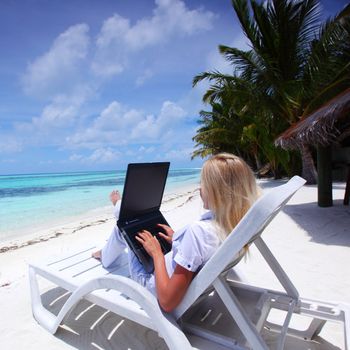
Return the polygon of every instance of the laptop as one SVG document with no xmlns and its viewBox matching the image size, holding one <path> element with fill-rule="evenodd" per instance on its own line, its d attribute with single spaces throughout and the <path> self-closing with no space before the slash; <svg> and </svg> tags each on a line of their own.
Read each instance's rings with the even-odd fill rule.
<svg viewBox="0 0 350 350">
<path fill-rule="evenodd" d="M 169 162 L 157 162 L 153 163 L 132 163 L 128 165 L 123 192 L 119 218 L 117 225 L 130 248 L 148 273 L 152 273 L 154 269 L 153 260 L 135 237 L 143 229 L 147 230 L 153 234 L 158 240 L 164 254 L 171 250 L 171 246 L 166 240 L 159 236 L 158 232 L 162 232 L 162 229 L 156 224 L 164 224 L 169 226 L 159 209 L 162 201 L 165 186 L 170 164 Z"/>
</svg>

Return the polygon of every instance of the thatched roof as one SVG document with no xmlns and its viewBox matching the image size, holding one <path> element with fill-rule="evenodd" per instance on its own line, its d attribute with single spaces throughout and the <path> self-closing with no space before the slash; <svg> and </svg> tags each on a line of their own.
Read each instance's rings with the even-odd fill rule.
<svg viewBox="0 0 350 350">
<path fill-rule="evenodd" d="M 349 88 L 322 106 L 311 114 L 305 117 L 288 129 L 275 140 L 275 145 L 287 149 L 293 149 L 300 148 L 303 144 L 318 145 L 326 146 L 334 143 L 338 143 L 350 136 L 350 88 Z"/>
</svg>

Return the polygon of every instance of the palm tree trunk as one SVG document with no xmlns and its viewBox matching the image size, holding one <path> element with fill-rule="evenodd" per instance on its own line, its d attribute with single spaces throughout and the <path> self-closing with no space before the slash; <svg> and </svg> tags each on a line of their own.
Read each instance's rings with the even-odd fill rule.
<svg viewBox="0 0 350 350">
<path fill-rule="evenodd" d="M 262 165 L 257 152 L 254 152 L 253 157 L 254 155 L 255 165 L 257 170 L 261 169 Z"/>
<path fill-rule="evenodd" d="M 300 150 L 302 159 L 302 176 L 307 182 L 307 184 L 316 184 L 317 182 L 317 173 L 314 162 L 309 145 L 303 144 L 303 145 Z"/>
</svg>

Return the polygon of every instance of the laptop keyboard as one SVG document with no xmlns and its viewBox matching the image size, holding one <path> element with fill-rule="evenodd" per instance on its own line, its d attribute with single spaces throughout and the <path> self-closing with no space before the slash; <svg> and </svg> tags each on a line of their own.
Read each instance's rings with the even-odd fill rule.
<svg viewBox="0 0 350 350">
<path fill-rule="evenodd" d="M 156 222 L 147 222 L 147 224 L 141 225 L 136 225 L 132 227 L 132 230 L 134 238 L 133 240 L 134 242 L 134 247 L 137 249 L 143 249 L 143 247 L 141 243 L 135 238 L 140 231 L 145 230 L 149 231 L 152 235 L 157 237 L 159 241 L 160 236 L 157 234 L 160 232 L 164 232 L 164 231 L 159 225 L 158 227 L 159 222 L 154 221 Z M 163 242 L 161 241 L 164 239 L 161 239 L 160 242 L 163 252 L 167 250 L 167 247 L 165 247 Z"/>
</svg>

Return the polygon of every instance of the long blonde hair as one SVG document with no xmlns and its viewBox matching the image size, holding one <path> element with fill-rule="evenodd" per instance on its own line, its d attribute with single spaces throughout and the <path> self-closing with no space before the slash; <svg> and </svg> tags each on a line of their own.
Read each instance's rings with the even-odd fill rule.
<svg viewBox="0 0 350 350">
<path fill-rule="evenodd" d="M 218 235 L 221 240 L 224 240 L 245 214 L 258 197 L 259 192 L 255 177 L 252 171 L 245 161 L 239 157 L 228 153 L 221 153 L 211 157 L 204 163 L 201 174 L 201 189 L 207 200 L 209 209 L 213 212 L 215 221 L 219 227 Z"/>
</svg>

